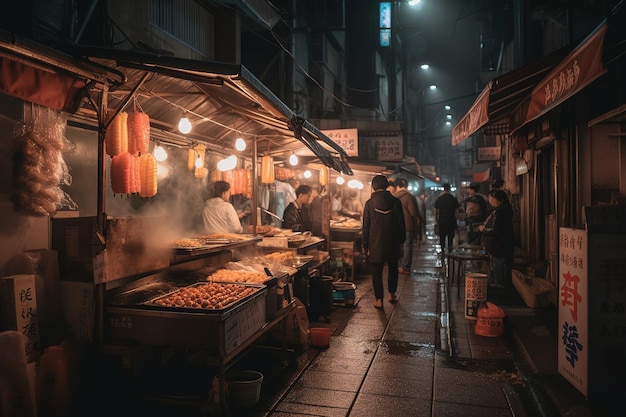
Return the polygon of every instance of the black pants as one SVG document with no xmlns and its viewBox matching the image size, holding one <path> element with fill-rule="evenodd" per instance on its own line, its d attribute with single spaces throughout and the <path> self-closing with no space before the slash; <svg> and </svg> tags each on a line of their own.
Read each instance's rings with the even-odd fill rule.
<svg viewBox="0 0 626 417">
<path fill-rule="evenodd" d="M 383 279 L 383 273 L 384 263 L 370 263 L 371 267 L 373 288 L 376 299 L 383 299 L 384 294 Z M 388 292 L 396 294 L 398 283 L 398 260 L 387 261 L 388 271 Z"/>
</svg>

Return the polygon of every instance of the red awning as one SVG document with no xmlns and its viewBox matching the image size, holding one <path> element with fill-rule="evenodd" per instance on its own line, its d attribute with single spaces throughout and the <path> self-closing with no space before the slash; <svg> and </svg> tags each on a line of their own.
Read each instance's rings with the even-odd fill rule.
<svg viewBox="0 0 626 417">
<path fill-rule="evenodd" d="M 470 109 L 452 131 L 452 146 L 456 145 L 483 127 L 504 134 L 508 132 L 508 125 L 509 115 L 532 90 L 543 77 L 571 51 L 572 47 L 565 47 L 529 64 L 492 79 L 480 94 Z"/>
<path fill-rule="evenodd" d="M 531 121 L 536 119 L 567 100 L 606 72 L 603 62 L 604 39 L 608 25 L 604 23 L 597 28 L 581 43 L 535 87 L 531 95 L 521 102 L 519 106 L 511 115 L 509 121 L 509 133 L 512 133 Z"/>
<path fill-rule="evenodd" d="M 452 145 L 454 146 L 461 142 L 486 124 L 489 120 L 489 114 L 488 109 L 491 89 L 493 85 L 493 79 L 485 88 L 478 97 L 470 109 L 453 129 L 452 134 Z"/>
</svg>

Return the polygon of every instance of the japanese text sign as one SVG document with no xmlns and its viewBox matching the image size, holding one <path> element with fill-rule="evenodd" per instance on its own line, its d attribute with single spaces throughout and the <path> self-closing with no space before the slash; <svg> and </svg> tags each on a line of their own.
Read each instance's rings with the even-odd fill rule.
<svg viewBox="0 0 626 417">
<path fill-rule="evenodd" d="M 587 395 L 588 379 L 588 333 L 588 239 L 587 232 L 583 230 L 566 228 L 559 228 L 559 252 L 558 319 L 558 372 L 583 394 Z"/>
<path fill-rule="evenodd" d="M 338 145 L 345 151 L 347 155 L 351 157 L 355 156 L 359 156 L 358 149 L 358 129 L 354 128 L 349 129 L 345 129 L 323 130 L 321 132 Z"/>
</svg>

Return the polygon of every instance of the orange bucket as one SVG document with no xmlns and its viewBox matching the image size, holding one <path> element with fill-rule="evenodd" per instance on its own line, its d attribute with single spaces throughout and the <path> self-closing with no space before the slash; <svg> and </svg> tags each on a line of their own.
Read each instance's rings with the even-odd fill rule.
<svg viewBox="0 0 626 417">
<path fill-rule="evenodd" d="M 488 337 L 499 337 L 503 335 L 504 331 L 504 326 L 503 319 L 505 316 L 504 311 L 498 306 L 490 302 L 486 302 L 478 308 L 477 319 L 475 330 L 476 335 Z"/>
<path fill-rule="evenodd" d="M 331 330 L 328 328 L 310 328 L 309 330 L 311 342 L 311 345 L 315 347 L 328 347 L 329 345 Z"/>
</svg>

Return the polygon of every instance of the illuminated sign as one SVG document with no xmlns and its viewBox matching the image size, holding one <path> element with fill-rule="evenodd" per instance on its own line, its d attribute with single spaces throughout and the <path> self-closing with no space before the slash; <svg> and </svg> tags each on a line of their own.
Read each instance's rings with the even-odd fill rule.
<svg viewBox="0 0 626 417">
<path fill-rule="evenodd" d="M 379 20 L 380 42 L 380 46 L 385 47 L 389 47 L 391 42 L 391 26 L 392 22 L 391 13 L 391 2 L 380 2 L 379 7 Z"/>
</svg>

